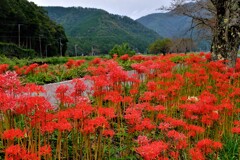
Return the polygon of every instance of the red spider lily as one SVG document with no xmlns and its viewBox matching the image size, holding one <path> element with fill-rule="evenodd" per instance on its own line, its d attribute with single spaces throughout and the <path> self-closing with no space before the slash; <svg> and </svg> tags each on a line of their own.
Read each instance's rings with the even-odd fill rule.
<svg viewBox="0 0 240 160">
<path fill-rule="evenodd" d="M 116 117 L 115 113 L 115 109 L 113 108 L 98 108 L 98 111 L 99 115 L 106 117 L 107 119 L 111 119 Z"/>
<path fill-rule="evenodd" d="M 168 116 L 165 120 L 165 122 L 169 123 L 174 127 L 184 127 L 188 124 L 185 122 L 181 119 L 177 119 L 169 117 Z"/>
<path fill-rule="evenodd" d="M 240 134 L 240 121 L 234 121 L 234 126 L 236 127 L 232 128 L 232 133 L 235 134 Z"/>
<path fill-rule="evenodd" d="M 194 137 L 198 134 L 204 133 L 205 131 L 206 130 L 202 127 L 194 125 L 188 125 L 184 128 L 187 130 L 188 130 L 187 136 L 188 135 L 190 137 Z"/>
<path fill-rule="evenodd" d="M 106 92 L 106 94 L 104 98 L 104 100 L 108 100 L 113 102 L 114 103 L 118 103 L 122 101 L 122 97 L 119 92 L 115 91 L 108 91 L 110 92 Z"/>
<path fill-rule="evenodd" d="M 140 131 L 145 130 L 152 130 L 156 128 L 156 126 L 152 124 L 151 120 L 149 118 L 145 118 L 138 124 L 136 124 L 136 125 L 132 130 Z"/>
<path fill-rule="evenodd" d="M 93 108 L 92 106 L 86 103 L 78 103 L 76 107 L 70 110 L 71 117 L 74 119 L 83 119 L 85 118 L 92 113 L 94 109 Z"/>
<path fill-rule="evenodd" d="M 30 73 L 33 73 L 39 65 L 36 63 L 32 63 L 34 64 L 29 65 L 26 69 L 24 74 L 26 75 Z"/>
<path fill-rule="evenodd" d="M 189 144 L 186 139 L 182 139 L 184 140 L 179 140 L 175 142 L 176 144 L 176 149 L 179 150 L 186 149 L 189 145 Z"/>
<path fill-rule="evenodd" d="M 8 160 L 21 160 L 25 159 L 30 160 L 38 160 L 39 158 L 36 153 L 32 153 L 25 151 L 27 150 L 18 145 L 12 145 L 10 146 L 7 148 L 6 148 L 5 152 L 6 156 L 4 157 Z"/>
<path fill-rule="evenodd" d="M 148 90 L 151 91 L 155 91 L 157 89 L 157 85 L 156 82 L 152 81 L 149 81 L 146 86 L 147 86 Z"/>
<path fill-rule="evenodd" d="M 240 127 L 236 127 L 232 128 L 232 133 L 236 134 L 240 134 Z"/>
<path fill-rule="evenodd" d="M 137 71 L 138 74 L 142 74 L 143 73 L 148 74 L 149 72 L 149 68 L 146 68 L 148 67 L 141 65 L 143 64 L 132 64 L 131 67 L 136 71 Z"/>
<path fill-rule="evenodd" d="M 141 146 L 135 149 L 137 153 L 141 155 L 145 160 L 150 160 L 154 159 L 158 157 L 161 157 L 161 154 L 168 149 L 168 144 L 165 143 L 161 141 L 155 141 L 153 142 L 152 142 L 148 144 Z"/>
<path fill-rule="evenodd" d="M 177 150 L 176 152 L 172 151 L 169 153 L 170 155 L 174 160 L 178 160 L 180 155 L 180 154 Z"/>
<path fill-rule="evenodd" d="M 49 121 L 51 122 L 47 122 L 41 126 L 41 131 L 43 134 L 46 133 L 51 133 L 49 134 L 53 133 L 56 128 L 57 124 L 57 122 L 53 122 Z"/>
<path fill-rule="evenodd" d="M 59 119 L 55 126 L 55 128 L 62 132 L 65 131 L 71 131 L 72 127 L 72 125 L 65 119 L 61 119 L 60 121 Z"/>
<path fill-rule="evenodd" d="M 98 58 L 93 59 L 91 63 L 96 64 L 94 65 L 99 64 L 102 60 L 102 59 L 97 57 Z"/>
<path fill-rule="evenodd" d="M 207 154 L 209 154 L 213 152 L 222 148 L 222 143 L 218 142 L 214 142 L 213 140 L 208 139 L 204 139 L 199 141 L 198 142 L 196 145 L 196 147 L 200 149 L 202 153 Z"/>
<path fill-rule="evenodd" d="M 127 108 L 126 111 L 126 115 L 124 117 L 126 120 L 128 124 L 132 125 L 137 123 L 141 121 L 142 117 L 142 112 L 139 110 L 132 108 Z"/>
<path fill-rule="evenodd" d="M 204 155 L 199 148 L 193 148 L 191 149 L 190 149 L 189 153 L 192 158 L 192 160 L 205 160 L 205 156 Z"/>
<path fill-rule="evenodd" d="M 168 131 L 167 135 L 169 138 L 173 138 L 175 140 L 182 140 L 186 139 L 186 136 L 182 133 L 180 133 L 174 130 L 170 130 L 172 131 Z"/>
<path fill-rule="evenodd" d="M 45 97 L 35 96 L 30 97 L 26 96 L 23 96 L 19 97 L 17 102 L 18 102 L 15 108 L 14 109 L 15 112 L 19 114 L 31 115 L 33 113 L 37 111 L 43 111 L 52 110 L 53 108 L 49 102 L 47 101 Z"/>
<path fill-rule="evenodd" d="M 27 67 L 28 66 L 21 67 L 21 68 L 18 66 L 14 66 L 14 68 L 16 72 L 18 75 L 22 75 Z"/>
<path fill-rule="evenodd" d="M 78 79 L 73 79 L 72 82 L 74 85 L 74 92 L 70 95 L 74 97 L 75 96 L 81 96 L 82 94 L 86 89 L 87 88 L 84 82 L 82 81 L 84 80 Z"/>
<path fill-rule="evenodd" d="M 45 146 L 41 146 L 39 150 L 39 155 L 51 155 L 52 150 L 50 145 L 43 145 Z"/>
<path fill-rule="evenodd" d="M 147 136 L 138 136 L 137 140 L 136 140 L 139 146 L 144 146 L 150 143 L 150 141 Z"/>
<path fill-rule="evenodd" d="M 78 67 L 82 65 L 85 61 L 86 60 L 77 60 L 69 59 L 68 62 L 65 63 L 65 66 L 69 69 L 74 67 Z"/>
<path fill-rule="evenodd" d="M 173 128 L 170 124 L 171 123 L 162 122 L 164 123 L 160 123 L 158 127 L 161 131 L 167 131 Z"/>
<path fill-rule="evenodd" d="M 115 134 L 116 133 L 112 130 L 104 130 L 102 134 L 107 137 L 113 137 Z"/>
<path fill-rule="evenodd" d="M 144 93 L 140 98 L 141 101 L 151 101 L 153 96 L 154 96 L 154 93 L 152 92 L 144 92 Z"/>
<path fill-rule="evenodd" d="M 0 91 L 0 98 L 1 96 L 0 101 L 0 111 L 2 111 L 4 113 L 8 110 L 14 111 L 16 107 L 17 102 L 15 98 L 4 93 L 1 93 Z"/>
<path fill-rule="evenodd" d="M 20 145 L 12 145 L 10 146 L 5 149 L 6 159 L 12 160 L 10 159 L 14 160 L 12 159 L 20 160 L 21 158 L 22 149 Z"/>
<path fill-rule="evenodd" d="M 18 78 L 16 73 L 14 72 L 7 71 L 5 74 L 0 74 L 0 90 L 5 90 L 5 91 L 9 90 L 7 91 L 11 94 L 13 94 L 9 92 L 15 92 L 19 87 L 20 89 L 20 82 L 19 78 Z"/>
<path fill-rule="evenodd" d="M 21 88 L 21 92 L 32 94 L 33 93 L 37 93 L 37 94 L 41 93 L 45 93 L 46 92 L 44 88 L 42 87 L 44 86 L 40 86 L 32 83 L 28 83 L 23 87 Z"/>
<path fill-rule="evenodd" d="M 8 70 L 9 65 L 7 64 L 0 64 L 0 74 L 2 74 Z"/>
<path fill-rule="evenodd" d="M 24 134 L 25 134 L 22 130 L 18 129 L 8 129 L 10 130 L 5 130 L 2 135 L 3 140 L 4 139 L 8 139 L 13 140 L 15 138 L 24 138 Z"/>
<path fill-rule="evenodd" d="M 68 94 L 69 87 L 66 85 L 60 85 L 56 90 L 56 97 L 59 99 L 60 103 L 64 104 L 66 103 L 70 104 L 74 102 L 73 101 L 72 96 L 71 98 Z"/>
<path fill-rule="evenodd" d="M 97 128 L 101 127 L 102 128 L 107 128 L 109 127 L 109 123 L 108 122 L 105 118 L 101 116 L 102 117 L 97 117 L 94 119 L 86 119 L 84 122 L 84 126 L 82 132 L 86 134 L 94 133 L 95 132 Z"/>
<path fill-rule="evenodd" d="M 127 54 L 123 55 L 119 58 L 124 61 L 125 61 L 129 59 L 129 55 Z"/>
</svg>

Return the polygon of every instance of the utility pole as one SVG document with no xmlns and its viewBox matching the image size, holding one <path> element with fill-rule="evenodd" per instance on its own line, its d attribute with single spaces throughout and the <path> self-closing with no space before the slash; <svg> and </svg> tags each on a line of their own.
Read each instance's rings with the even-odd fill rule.
<svg viewBox="0 0 240 160">
<path fill-rule="evenodd" d="M 77 58 L 77 46 L 79 45 L 75 44 L 74 48 L 75 46 L 75 54 Z"/>
<path fill-rule="evenodd" d="M 20 38 L 21 34 L 21 25 L 23 24 L 18 24 L 18 45 L 20 48 L 21 40 L 21 36 Z"/>
<path fill-rule="evenodd" d="M 42 52 L 41 39 L 41 35 L 39 35 L 39 48 L 41 59 L 42 57 Z"/>
<path fill-rule="evenodd" d="M 64 56 L 62 54 L 62 48 L 61 37 L 59 40 L 59 45 L 60 49 L 59 47 L 60 52 L 60 56 Z"/>
<path fill-rule="evenodd" d="M 48 55 L 48 46 L 52 45 L 51 44 L 47 44 L 45 47 L 46 54 L 46 58 Z"/>
</svg>

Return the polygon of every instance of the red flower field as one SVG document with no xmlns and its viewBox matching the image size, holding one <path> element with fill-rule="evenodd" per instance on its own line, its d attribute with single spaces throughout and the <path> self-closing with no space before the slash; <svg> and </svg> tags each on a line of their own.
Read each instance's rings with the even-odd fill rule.
<svg viewBox="0 0 240 160">
<path fill-rule="evenodd" d="M 164 56 L 146 56 L 138 55 L 131 57 L 125 55 L 121 57 L 112 59 L 105 59 L 97 58 L 88 63 L 88 74 L 82 79 L 72 80 L 75 86 L 73 91 L 69 90 L 68 86 L 61 85 L 56 91 L 57 104 L 52 104 L 39 94 L 45 92 L 42 86 L 31 84 L 22 85 L 19 77 L 23 74 L 47 69 L 47 65 L 37 69 L 37 64 L 30 65 L 24 71 L 17 67 L 15 72 L 8 71 L 8 65 L 0 65 L 0 74 L 0 158 L 8 160 L 63 159 L 83 159 L 87 160 L 116 159 L 172 160 L 187 159 L 197 160 L 212 159 L 240 159 L 240 153 L 240 63 L 238 58 L 236 68 L 227 68 L 224 61 L 209 61 L 209 54 L 202 53 L 198 54 L 172 54 Z M 79 66 L 85 61 L 72 61 L 65 64 L 68 69 Z M 132 71 L 125 71 L 120 64 L 131 63 Z M 84 79 L 91 82 L 90 86 L 85 85 Z"/>
</svg>

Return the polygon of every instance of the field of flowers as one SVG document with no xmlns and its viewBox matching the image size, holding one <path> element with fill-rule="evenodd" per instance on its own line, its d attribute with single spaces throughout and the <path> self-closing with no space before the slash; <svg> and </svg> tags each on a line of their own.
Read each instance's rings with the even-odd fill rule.
<svg viewBox="0 0 240 160">
<path fill-rule="evenodd" d="M 56 93 L 59 104 L 53 105 L 39 94 L 45 92 L 43 87 L 30 83 L 25 84 L 22 80 L 24 76 L 28 74 L 49 73 L 47 64 L 40 65 L 33 64 L 24 68 L 15 68 L 15 72 L 8 71 L 8 65 L 0 65 L 0 159 L 13 160 L 24 160 L 79 159 L 90 160 L 113 159 L 127 159 L 135 160 L 139 159 L 152 160 L 205 160 L 240 160 L 240 59 L 238 59 L 236 68 L 232 69 L 226 67 L 223 61 L 214 62 L 210 61 L 210 54 L 201 53 L 199 54 L 174 54 L 163 56 L 146 56 L 138 55 L 131 57 L 126 55 L 109 59 L 96 58 L 85 65 L 85 75 L 83 79 L 74 79 L 74 90 L 69 93 L 69 88 L 63 85 L 57 88 Z M 68 74 L 73 73 L 84 65 L 84 61 L 73 60 L 66 63 L 64 67 Z M 91 81 L 90 87 L 85 85 L 84 80 Z M 124 70 L 124 68 L 133 70 L 131 72 Z"/>
</svg>

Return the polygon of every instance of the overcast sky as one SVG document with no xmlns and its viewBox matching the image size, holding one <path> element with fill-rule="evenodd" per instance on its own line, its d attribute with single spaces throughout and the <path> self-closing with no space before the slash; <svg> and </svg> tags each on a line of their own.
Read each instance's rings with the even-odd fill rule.
<svg viewBox="0 0 240 160">
<path fill-rule="evenodd" d="M 66 7 L 77 6 L 94 8 L 98 8 L 103 9 L 109 12 L 110 13 L 121 15 L 125 15 L 130 17 L 134 19 L 147 15 L 147 14 L 160 12 L 156 9 L 164 5 L 166 6 L 170 4 L 171 0 L 28 0 L 35 3 L 40 6 L 62 6 Z"/>
</svg>

